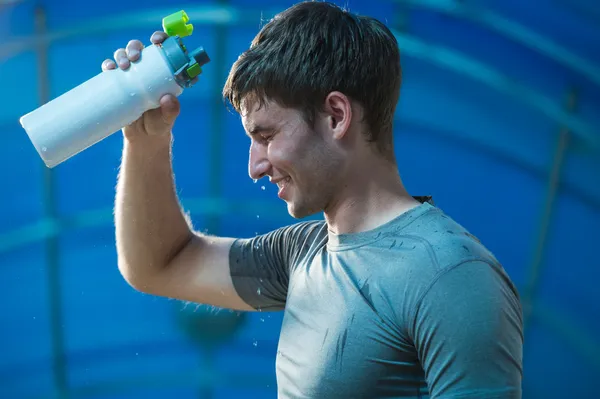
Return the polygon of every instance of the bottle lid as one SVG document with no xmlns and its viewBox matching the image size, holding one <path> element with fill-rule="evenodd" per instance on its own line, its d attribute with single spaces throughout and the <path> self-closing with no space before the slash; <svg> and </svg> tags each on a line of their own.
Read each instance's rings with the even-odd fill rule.
<svg viewBox="0 0 600 399">
<path fill-rule="evenodd" d="M 189 23 L 189 17 L 183 10 L 163 18 L 163 29 L 170 37 L 164 41 L 161 45 L 164 54 L 174 72 L 176 81 L 183 87 L 190 87 L 193 79 L 200 75 L 202 71 L 201 67 L 211 60 L 204 49 L 200 46 L 189 54 L 181 38 L 190 35 L 193 31 L 193 26 Z"/>
<path fill-rule="evenodd" d="M 191 35 L 193 31 L 193 24 L 188 24 L 189 18 L 185 12 L 186 11 L 182 10 L 163 18 L 162 24 L 164 32 L 169 36 L 176 36 L 183 37 Z"/>
</svg>

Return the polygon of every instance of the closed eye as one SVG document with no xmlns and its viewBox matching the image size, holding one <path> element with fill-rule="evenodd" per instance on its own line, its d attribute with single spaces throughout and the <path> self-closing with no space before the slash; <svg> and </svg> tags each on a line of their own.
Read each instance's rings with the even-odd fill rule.
<svg viewBox="0 0 600 399">
<path fill-rule="evenodd" d="M 260 143 L 266 143 L 272 140 L 275 135 L 274 129 L 264 127 L 256 126 L 252 129 L 248 133 L 251 139 L 255 140 Z"/>
<path fill-rule="evenodd" d="M 274 135 L 275 134 L 262 134 L 258 136 L 260 136 L 261 140 L 266 141 L 271 141 L 273 139 Z"/>
</svg>

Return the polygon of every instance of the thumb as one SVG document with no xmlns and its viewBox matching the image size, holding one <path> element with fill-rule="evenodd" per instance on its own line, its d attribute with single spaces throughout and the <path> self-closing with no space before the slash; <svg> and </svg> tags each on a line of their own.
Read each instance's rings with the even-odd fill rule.
<svg viewBox="0 0 600 399">
<path fill-rule="evenodd" d="M 176 119 L 180 112 L 180 104 L 178 100 L 175 96 L 169 94 L 164 96 L 160 100 L 160 106 L 162 119 L 165 125 L 169 126 L 173 125 Z"/>
</svg>

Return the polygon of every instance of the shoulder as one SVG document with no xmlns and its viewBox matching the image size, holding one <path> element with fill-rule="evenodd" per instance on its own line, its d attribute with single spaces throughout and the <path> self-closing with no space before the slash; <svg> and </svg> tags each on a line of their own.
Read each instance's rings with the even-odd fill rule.
<svg viewBox="0 0 600 399">
<path fill-rule="evenodd" d="M 318 221 L 305 221 L 281 227 L 272 231 L 249 238 L 239 238 L 234 240 L 229 251 L 229 263 L 231 279 L 238 294 L 247 303 L 256 308 L 284 309 L 291 273 L 296 269 L 297 265 L 301 263 L 314 252 L 318 245 L 326 239 L 327 229 L 324 222 Z"/>
<path fill-rule="evenodd" d="M 323 220 L 306 220 L 308 221 L 303 221 L 292 224 L 283 228 L 288 234 L 293 235 L 316 239 L 319 238 L 326 237 L 328 231 L 326 222 Z"/>
<path fill-rule="evenodd" d="M 428 296 L 429 292 L 433 289 L 450 294 L 462 286 L 479 286 L 478 293 L 484 296 L 500 291 L 507 293 L 518 300 L 518 294 L 515 287 L 496 257 L 479 239 L 437 207 L 431 206 L 427 211 L 422 213 L 402 228 L 391 231 L 378 244 L 381 255 L 381 281 L 389 295 L 393 297 L 400 295 L 397 299 L 397 303 L 403 303 L 403 310 L 398 310 L 400 319 L 407 321 L 413 320 L 414 312 Z"/>
<path fill-rule="evenodd" d="M 281 227 L 266 234 L 257 236 L 259 240 L 277 240 L 282 244 L 291 247 L 299 246 L 300 247 L 311 246 L 320 242 L 327 238 L 327 226 L 324 220 L 307 220 Z"/>
<path fill-rule="evenodd" d="M 254 256 L 275 256 L 280 260 L 290 261 L 296 258 L 308 249 L 325 241 L 327 237 L 327 227 L 325 221 L 321 220 L 308 220 L 280 227 L 266 233 L 247 238 L 238 238 L 233 242 L 230 255 L 238 260 L 244 258 L 251 254 Z"/>
<path fill-rule="evenodd" d="M 439 208 L 431 206 L 429 210 L 421 215 L 405 228 L 397 232 L 398 238 L 404 238 L 410 249 L 414 251 L 413 256 L 421 260 L 419 268 L 424 264 L 430 267 L 433 274 L 437 274 L 461 264 L 473 261 L 479 261 L 493 265 L 500 265 L 500 263 L 491 251 L 473 234 Z"/>
<path fill-rule="evenodd" d="M 283 226 L 262 234 L 257 234 L 256 236 L 244 238 L 238 238 L 235 240 L 238 245 L 245 243 L 264 241 L 269 242 L 285 240 L 312 239 L 316 239 L 327 236 L 327 226 L 325 220 L 307 220 Z"/>
</svg>

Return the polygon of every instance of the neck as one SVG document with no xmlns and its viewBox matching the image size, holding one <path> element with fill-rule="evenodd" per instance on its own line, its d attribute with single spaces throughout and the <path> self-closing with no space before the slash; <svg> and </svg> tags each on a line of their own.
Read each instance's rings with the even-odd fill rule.
<svg viewBox="0 0 600 399">
<path fill-rule="evenodd" d="M 408 194 L 401 180 L 395 164 L 385 160 L 378 160 L 374 162 L 365 163 L 350 171 L 346 180 L 346 184 L 341 185 L 341 189 L 336 197 L 325 210 L 324 215 L 330 231 L 336 234 L 354 233 L 373 229 L 389 221 L 420 204 L 417 200 Z"/>
</svg>

